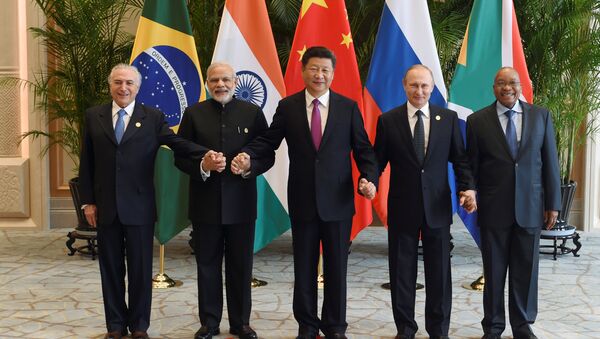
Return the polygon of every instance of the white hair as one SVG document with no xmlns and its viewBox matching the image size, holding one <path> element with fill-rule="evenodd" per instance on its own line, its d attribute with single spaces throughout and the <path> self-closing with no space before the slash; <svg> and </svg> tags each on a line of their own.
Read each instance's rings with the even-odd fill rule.
<svg viewBox="0 0 600 339">
<path fill-rule="evenodd" d="M 141 85 L 142 80 L 142 76 L 138 69 L 135 66 L 124 63 L 119 63 L 113 67 L 107 79 L 109 84 L 111 83 L 112 79 L 113 73 L 118 70 L 129 70 L 134 72 L 136 76 L 136 83 L 139 88 Z"/>
</svg>

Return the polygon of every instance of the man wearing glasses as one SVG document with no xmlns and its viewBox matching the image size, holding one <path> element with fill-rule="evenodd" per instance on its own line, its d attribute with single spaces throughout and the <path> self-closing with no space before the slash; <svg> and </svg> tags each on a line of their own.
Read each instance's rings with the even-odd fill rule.
<svg viewBox="0 0 600 339">
<path fill-rule="evenodd" d="M 496 102 L 469 116 L 467 122 L 467 152 L 470 158 L 478 194 L 478 223 L 481 229 L 481 247 L 485 281 L 484 298 L 483 339 L 499 339 L 505 328 L 504 289 L 507 272 L 509 283 L 509 317 L 514 339 L 536 338 L 530 326 L 537 317 L 539 241 L 542 225 L 549 229 L 555 224 L 561 204 L 558 162 L 554 131 L 550 112 L 546 109 L 520 100 L 521 90 L 519 75 L 512 67 L 503 67 L 497 72 L 493 88 Z"/>
<path fill-rule="evenodd" d="M 182 157 L 175 157 L 175 165 L 190 176 L 189 193 L 189 217 L 193 225 L 192 238 L 197 265 L 198 298 L 201 327 L 195 334 L 195 339 L 209 339 L 220 333 L 219 327 L 223 312 L 222 263 L 225 257 L 225 266 L 227 305 L 230 333 L 244 339 L 257 339 L 257 334 L 249 325 L 251 306 L 251 284 L 257 199 L 256 177 L 271 167 L 274 161 L 274 152 L 270 152 L 264 161 L 252 161 L 252 170 L 242 176 L 234 175 L 226 166 L 227 161 L 233 159 L 248 142 L 263 134 L 268 126 L 262 110 L 257 106 L 233 97 L 237 79 L 234 70 L 229 64 L 216 62 L 210 65 L 207 71 L 207 85 L 212 98 L 188 107 L 185 112 L 177 134 L 202 145 L 209 149 L 202 159 L 192 160 Z"/>
</svg>

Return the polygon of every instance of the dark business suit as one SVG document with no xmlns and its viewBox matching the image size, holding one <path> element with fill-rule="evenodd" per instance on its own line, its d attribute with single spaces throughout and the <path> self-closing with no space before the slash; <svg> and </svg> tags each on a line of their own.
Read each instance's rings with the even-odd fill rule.
<svg viewBox="0 0 600 339">
<path fill-rule="evenodd" d="M 93 107 L 86 111 L 85 116 L 84 133 L 79 173 L 80 194 L 82 204 L 96 204 L 97 210 L 99 261 L 107 327 L 109 332 L 126 330 L 128 326 L 131 331 L 146 331 L 149 325 L 151 305 L 152 253 L 154 226 L 156 219 L 156 210 L 153 180 L 155 158 L 158 148 L 162 144 L 167 145 L 177 153 L 200 156 L 202 148 L 179 137 L 172 132 L 165 121 L 162 112 L 136 103 L 130 120 L 120 143 L 116 141 L 112 118 L 112 104 Z M 124 256 L 127 252 L 127 273 L 129 285 L 129 307 L 125 302 L 125 269 Z"/>
<path fill-rule="evenodd" d="M 509 273 L 509 317 L 514 333 L 534 322 L 537 314 L 537 289 L 540 229 L 544 224 L 544 210 L 560 210 L 560 192 L 559 173 L 554 132 L 551 115 L 546 109 L 519 101 L 523 110 L 521 139 L 516 159 L 512 158 L 497 112 L 495 103 L 469 116 L 467 122 L 467 149 L 471 162 L 478 192 L 478 223 L 481 229 L 481 246 L 485 277 L 483 330 L 487 333 L 501 333 L 505 328 L 504 307 L 504 284 L 508 267 Z"/>
<path fill-rule="evenodd" d="M 223 302 L 222 261 L 225 253 L 226 290 L 229 320 L 231 328 L 238 328 L 249 323 L 251 307 L 251 285 L 257 197 L 256 177 L 271 167 L 274 161 L 274 152 L 261 161 L 252 158 L 252 170 L 247 178 L 233 174 L 227 166 L 223 172 L 211 171 L 210 176 L 204 180 L 199 169 L 201 160 L 179 157 L 175 157 L 175 165 L 190 176 L 189 205 L 189 217 L 193 224 L 193 239 L 197 264 L 199 314 L 202 325 L 212 328 L 218 327 L 222 316 Z M 268 126 L 263 113 L 260 108 L 250 103 L 234 98 L 224 106 L 213 99 L 194 104 L 186 109 L 178 132 L 180 136 L 218 152 L 222 152 L 229 162 L 240 152 L 241 148 L 256 137 L 263 134 Z"/>
<path fill-rule="evenodd" d="M 355 102 L 330 90 L 329 111 L 319 150 L 313 145 L 307 115 L 305 91 L 301 91 L 280 101 L 271 125 L 264 137 L 258 138 L 247 150 L 251 157 L 260 156 L 279 147 L 285 137 L 288 147 L 289 161 L 288 202 L 292 227 L 295 277 L 293 311 L 302 333 L 317 335 L 319 328 L 326 334 L 334 332 L 344 333 L 346 329 L 346 283 L 347 257 L 354 206 L 354 188 L 350 153 L 352 152 L 361 176 L 376 184 L 378 179 L 376 159 L 364 127 L 362 116 Z M 317 315 L 317 269 L 320 239 L 323 246 L 324 274 L 325 280 L 324 297 L 321 320 Z"/>
<path fill-rule="evenodd" d="M 452 222 L 452 203 L 447 171 L 447 163 L 452 161 L 457 180 L 457 187 L 459 191 L 474 189 L 474 185 L 458 122 L 457 114 L 453 111 L 430 104 L 430 124 L 428 145 L 423 164 L 419 162 L 413 144 L 413 135 L 410 128 L 407 107 L 407 103 L 381 115 L 378 120 L 375 147 L 381 173 L 390 162 L 391 171 L 388 207 L 389 259 L 393 314 L 399 334 L 411 335 L 417 331 L 417 325 L 414 319 L 415 289 L 417 270 L 417 248 L 421 231 L 424 252 L 426 288 L 427 295 L 425 313 L 426 330 L 432 336 L 440 336 L 448 334 L 452 298 L 450 264 L 450 236 L 449 229 Z"/>
</svg>

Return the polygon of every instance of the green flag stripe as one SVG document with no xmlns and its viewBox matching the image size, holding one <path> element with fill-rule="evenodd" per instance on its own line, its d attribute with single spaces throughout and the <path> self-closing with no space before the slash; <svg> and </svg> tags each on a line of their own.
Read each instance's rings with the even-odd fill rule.
<svg viewBox="0 0 600 339">
<path fill-rule="evenodd" d="M 143 9 L 142 16 L 148 19 L 186 34 L 193 35 L 185 0 L 172 0 L 168 1 L 146 0 Z"/>
<path fill-rule="evenodd" d="M 495 74 L 502 65 L 502 1 L 479 0 L 474 3 L 469 25 L 467 52 L 466 67 L 458 64 L 452 83 L 449 101 L 476 111 L 488 105 L 495 100 L 492 87 Z"/>
<path fill-rule="evenodd" d="M 263 175 L 257 178 L 257 185 L 258 217 L 256 221 L 256 228 L 254 246 L 254 253 L 259 251 L 280 235 L 289 229 L 291 225 L 290 220 L 283 206 L 266 180 Z"/>
</svg>

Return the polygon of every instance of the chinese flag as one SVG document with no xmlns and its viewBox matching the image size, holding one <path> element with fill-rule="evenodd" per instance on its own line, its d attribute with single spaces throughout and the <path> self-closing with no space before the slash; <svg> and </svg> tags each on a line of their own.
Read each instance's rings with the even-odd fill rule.
<svg viewBox="0 0 600 339">
<path fill-rule="evenodd" d="M 324 46 L 333 51 L 337 59 L 332 87 L 333 91 L 357 101 L 359 109 L 363 111 L 362 89 L 351 32 L 344 0 L 303 0 L 285 75 L 285 83 L 288 94 L 294 94 L 306 88 L 302 79 L 301 58 L 307 48 L 313 46 Z M 356 213 L 353 218 L 353 223 L 351 235 L 352 240 L 364 228 L 372 222 L 372 208 L 369 200 L 355 193 L 355 201 Z M 356 187 L 359 174 L 353 160 L 353 174 Z"/>
</svg>

